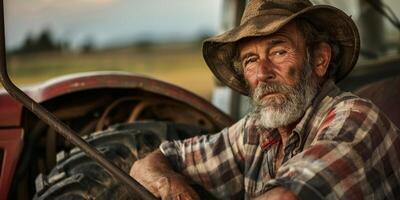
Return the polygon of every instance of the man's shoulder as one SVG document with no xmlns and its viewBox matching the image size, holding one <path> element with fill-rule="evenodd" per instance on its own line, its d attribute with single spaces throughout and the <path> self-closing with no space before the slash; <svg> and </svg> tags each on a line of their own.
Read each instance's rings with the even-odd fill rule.
<svg viewBox="0 0 400 200">
<path fill-rule="evenodd" d="M 332 80 L 328 80 L 322 87 L 319 93 L 316 97 L 313 103 L 312 108 L 314 115 L 318 115 L 318 118 L 325 116 L 332 111 L 343 111 L 360 108 L 361 110 L 376 108 L 376 106 L 370 100 L 362 98 L 351 92 L 345 92 L 340 89 Z M 366 108 L 362 109 L 361 108 Z"/>
<path fill-rule="evenodd" d="M 332 109 L 333 108 L 337 110 L 347 110 L 351 109 L 354 110 L 361 109 L 360 111 L 364 110 L 361 108 L 366 108 L 370 109 L 375 108 L 373 109 L 378 109 L 373 102 L 368 99 L 362 98 L 350 92 L 342 92 L 337 96 L 333 99 Z"/>
<path fill-rule="evenodd" d="M 356 95 L 349 92 L 344 92 L 331 99 L 330 106 L 323 110 L 319 110 L 317 115 L 314 116 L 312 123 L 312 132 L 308 140 L 307 145 L 320 140 L 337 140 L 339 141 L 343 139 L 347 141 L 352 141 L 356 138 L 363 138 L 369 135 L 382 136 L 389 133 L 394 133 L 399 132 L 397 128 L 385 114 L 371 101 L 367 99 L 359 97 Z"/>
<path fill-rule="evenodd" d="M 340 92 L 337 96 L 330 98 L 324 102 L 323 100 L 317 112 L 320 118 L 324 121 L 328 120 L 333 117 L 338 118 L 347 118 L 347 120 L 351 120 L 352 118 L 356 118 L 362 116 L 366 117 L 368 115 L 372 115 L 372 114 L 377 116 L 382 117 L 380 109 L 371 101 L 367 99 L 358 96 L 350 92 Z"/>
<path fill-rule="evenodd" d="M 371 101 L 367 99 L 358 96 L 350 92 L 341 92 L 334 96 L 326 96 L 320 103 L 313 117 L 311 122 L 314 128 L 318 130 L 323 129 L 329 127 L 335 127 L 339 130 L 343 124 L 347 122 L 356 121 L 360 123 L 365 120 L 369 116 L 384 117 L 378 107 Z"/>
<path fill-rule="evenodd" d="M 324 117 L 322 117 L 322 123 L 321 125 L 323 128 L 326 123 L 331 124 L 328 126 L 335 126 L 336 123 L 341 126 L 345 124 L 349 125 L 350 124 L 354 125 L 357 124 L 360 126 L 367 126 L 376 125 L 386 127 L 385 129 L 392 129 L 396 126 L 392 122 L 384 113 L 381 109 L 374 104 L 370 99 L 362 98 L 350 92 L 342 92 L 333 99 L 329 108 L 319 114 Z"/>
</svg>

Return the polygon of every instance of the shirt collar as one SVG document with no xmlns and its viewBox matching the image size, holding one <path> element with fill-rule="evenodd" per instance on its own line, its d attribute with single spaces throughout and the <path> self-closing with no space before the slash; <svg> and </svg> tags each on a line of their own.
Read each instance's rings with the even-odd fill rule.
<svg viewBox="0 0 400 200">
<path fill-rule="evenodd" d="M 295 127 L 292 132 L 292 135 L 296 135 L 300 140 L 299 139 L 299 144 L 303 144 L 307 137 L 306 130 L 307 125 L 309 124 L 311 119 L 314 115 L 321 105 L 325 104 L 333 98 L 330 97 L 334 97 L 336 96 L 341 92 L 340 90 L 336 85 L 333 80 L 329 79 L 328 80 L 324 82 L 318 93 L 314 99 L 311 105 L 306 109 L 305 113 L 299 122 Z M 301 145 L 298 145 L 299 148 L 301 148 Z"/>
</svg>

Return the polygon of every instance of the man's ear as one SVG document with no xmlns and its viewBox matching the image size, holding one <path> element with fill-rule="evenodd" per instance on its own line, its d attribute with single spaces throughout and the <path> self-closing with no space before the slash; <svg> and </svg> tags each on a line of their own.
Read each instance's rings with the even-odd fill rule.
<svg viewBox="0 0 400 200">
<path fill-rule="evenodd" d="M 329 44 L 325 42 L 320 42 L 317 47 L 314 51 L 313 58 L 314 69 L 313 69 L 316 75 L 321 78 L 325 76 L 326 73 L 329 66 L 330 61 L 331 57 L 331 48 Z"/>
</svg>

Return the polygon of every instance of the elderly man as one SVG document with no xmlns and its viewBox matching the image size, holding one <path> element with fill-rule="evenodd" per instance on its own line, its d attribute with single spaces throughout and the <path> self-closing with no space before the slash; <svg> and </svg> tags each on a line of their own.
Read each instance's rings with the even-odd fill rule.
<svg viewBox="0 0 400 200">
<path fill-rule="evenodd" d="M 205 41 L 203 49 L 204 58 L 212 71 L 220 80 L 233 89 L 251 97 L 254 105 L 254 110 L 234 125 L 215 134 L 190 138 L 183 141 L 174 141 L 161 144 L 160 149 L 150 154 L 145 158 L 136 162 L 131 169 L 132 176 L 158 197 L 165 199 L 199 199 L 199 195 L 187 184 L 193 182 L 202 186 L 216 197 L 222 199 L 246 199 L 250 198 L 269 199 L 395 199 L 400 197 L 400 144 L 399 131 L 381 111 L 369 101 L 360 98 L 350 93 L 342 91 L 334 84 L 350 72 L 357 60 L 359 51 L 359 35 L 354 23 L 345 13 L 331 6 L 314 6 L 307 0 L 251 0 L 246 8 L 240 26 L 221 35 Z"/>
</svg>

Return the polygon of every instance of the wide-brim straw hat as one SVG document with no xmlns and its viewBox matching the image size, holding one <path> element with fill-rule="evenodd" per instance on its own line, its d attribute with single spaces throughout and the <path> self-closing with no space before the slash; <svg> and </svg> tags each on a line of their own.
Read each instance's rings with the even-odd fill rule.
<svg viewBox="0 0 400 200">
<path fill-rule="evenodd" d="M 216 77 L 222 82 L 231 88 L 245 95 L 249 93 L 243 78 L 235 72 L 233 65 L 234 57 L 236 54 L 236 42 L 244 38 L 260 36 L 266 36 L 274 33 L 294 19 L 301 18 L 305 19 L 315 27 L 320 30 L 324 30 L 336 41 L 340 48 L 340 54 L 338 55 L 339 65 L 334 78 L 336 82 L 347 76 L 354 66 L 358 58 L 360 47 L 360 40 L 358 30 L 352 19 L 342 11 L 334 7 L 327 5 L 314 5 L 307 0 L 251 0 L 245 9 L 240 25 L 220 35 L 205 40 L 203 44 L 203 56 L 207 64 Z"/>
</svg>

